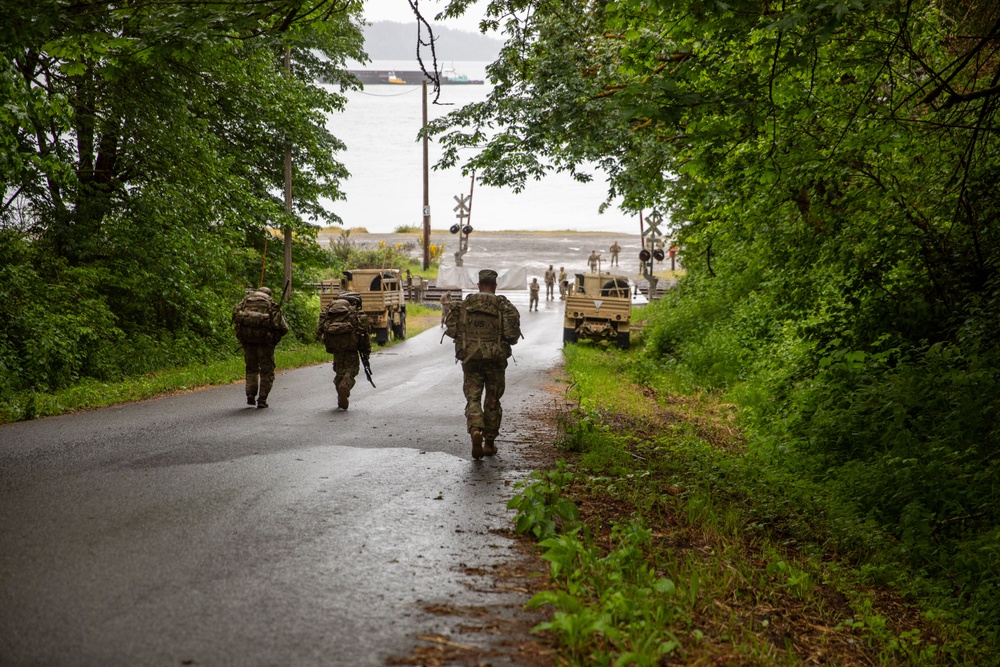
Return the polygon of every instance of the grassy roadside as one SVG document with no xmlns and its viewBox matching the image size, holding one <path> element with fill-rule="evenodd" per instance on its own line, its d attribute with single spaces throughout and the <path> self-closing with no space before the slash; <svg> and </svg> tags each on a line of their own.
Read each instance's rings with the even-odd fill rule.
<svg viewBox="0 0 1000 667">
<path fill-rule="evenodd" d="M 945 611 L 924 600 L 922 606 L 872 582 L 856 553 L 846 553 L 827 537 L 821 499 L 809 499 L 808 490 L 794 488 L 754 456 L 740 437 L 733 409 L 710 395 L 686 396 L 669 390 L 672 381 L 620 351 L 589 346 L 566 347 L 568 396 L 571 400 L 558 417 L 563 428 L 565 459 L 555 470 L 537 472 L 509 505 L 517 511 L 516 530 L 538 538 L 542 556 L 549 564 L 549 588 L 534 597 L 530 606 L 549 610 L 552 619 L 537 627 L 556 643 L 560 665 L 724 664 L 729 665 L 865 664 L 874 665 L 996 664 L 996 656 L 983 655 L 973 631 L 968 633 Z"/>
<path fill-rule="evenodd" d="M 103 382 L 87 379 L 57 392 L 21 394 L 13 401 L 0 404 L 0 424 L 61 414 L 147 399 L 168 394 L 233 383 L 243 379 L 245 368 L 241 352 L 230 356 L 203 364 L 193 364 L 114 382 Z M 331 361 L 331 356 L 320 342 L 306 344 L 287 338 L 276 347 L 275 358 L 278 372 Z M 407 304 L 407 335 L 413 336 L 440 323 L 440 311 L 416 304 Z M 387 346 L 394 345 L 401 341 L 390 341 Z"/>
</svg>

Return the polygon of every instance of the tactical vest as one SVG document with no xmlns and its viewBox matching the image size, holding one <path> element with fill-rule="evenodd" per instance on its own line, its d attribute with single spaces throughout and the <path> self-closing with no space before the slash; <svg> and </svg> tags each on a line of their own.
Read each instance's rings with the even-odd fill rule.
<svg viewBox="0 0 1000 667">
<path fill-rule="evenodd" d="M 331 353 L 357 351 L 359 347 L 359 336 L 364 333 L 359 317 L 355 308 L 342 298 L 330 303 L 323 312 L 322 336 L 326 350 Z"/>
<path fill-rule="evenodd" d="M 519 322 L 513 307 L 506 309 L 501 304 L 502 297 L 484 293 L 475 293 L 469 295 L 462 303 L 453 306 L 446 321 L 447 332 L 454 333 L 456 358 L 463 362 L 476 360 L 487 361 L 506 359 L 511 355 L 511 344 L 515 344 L 520 336 Z"/>
<path fill-rule="evenodd" d="M 275 342 L 275 317 L 278 311 L 277 305 L 265 294 L 259 292 L 255 292 L 246 296 L 234 311 L 233 318 L 234 328 L 236 336 L 241 343 L 252 344 L 270 344 Z"/>
</svg>

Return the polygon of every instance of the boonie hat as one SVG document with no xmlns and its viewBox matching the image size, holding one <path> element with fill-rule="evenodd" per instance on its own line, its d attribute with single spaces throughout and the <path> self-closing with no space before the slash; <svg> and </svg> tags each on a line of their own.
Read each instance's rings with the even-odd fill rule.
<svg viewBox="0 0 1000 667">
<path fill-rule="evenodd" d="M 483 269 L 479 271 L 479 282 L 496 282 L 498 277 L 498 273 L 491 269 Z"/>
</svg>

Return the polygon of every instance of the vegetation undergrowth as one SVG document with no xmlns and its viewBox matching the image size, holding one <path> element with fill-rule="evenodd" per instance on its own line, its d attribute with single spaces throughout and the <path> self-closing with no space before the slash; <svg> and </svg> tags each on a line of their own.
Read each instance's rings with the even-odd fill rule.
<svg viewBox="0 0 1000 667">
<path fill-rule="evenodd" d="M 901 560 L 890 536 L 821 485 L 774 464 L 742 436 L 737 406 L 723 402 L 718 393 L 694 391 L 675 372 L 643 355 L 589 346 L 566 347 L 572 409 L 562 416 L 567 461 L 554 470 L 535 472 L 509 504 L 517 511 L 516 530 L 535 536 L 550 567 L 550 588 L 532 598 L 531 606 L 552 608 L 552 619 L 536 628 L 553 634 L 565 665 L 631 665 L 688 664 L 702 660 L 716 664 L 995 664 L 991 627 L 969 622 L 975 613 L 959 609 L 930 578 Z M 896 569 L 895 589 L 871 572 Z"/>
</svg>

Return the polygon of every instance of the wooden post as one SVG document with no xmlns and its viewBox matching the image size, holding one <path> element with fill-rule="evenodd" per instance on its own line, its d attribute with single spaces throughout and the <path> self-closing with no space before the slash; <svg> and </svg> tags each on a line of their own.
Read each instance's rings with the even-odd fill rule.
<svg viewBox="0 0 1000 667">
<path fill-rule="evenodd" d="M 423 269 L 427 270 L 430 265 L 430 217 L 429 194 L 429 179 L 428 138 L 426 132 L 428 120 L 427 91 L 427 81 L 425 77 L 422 82 L 422 90 L 423 94 L 422 107 L 423 128 L 425 132 L 423 139 L 423 265 Z"/>
<path fill-rule="evenodd" d="M 285 208 L 287 217 L 284 228 L 284 287 L 281 298 L 289 298 L 291 290 L 292 270 L 292 231 L 290 221 L 292 213 L 292 163 L 290 139 L 286 137 L 285 154 L 285 176 L 284 180 L 285 200 Z M 290 53 L 290 46 L 286 46 L 284 60 L 286 78 L 291 78 Z"/>
</svg>

